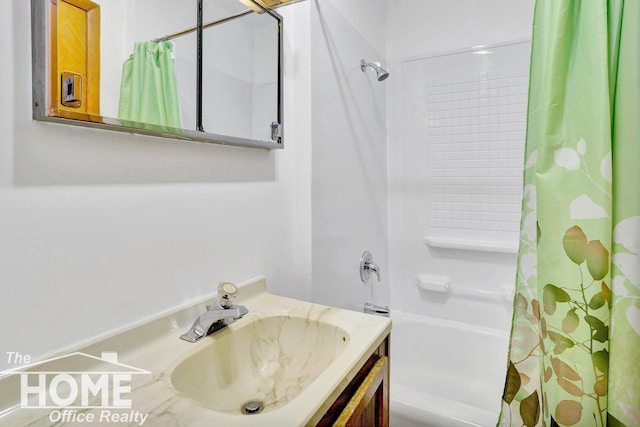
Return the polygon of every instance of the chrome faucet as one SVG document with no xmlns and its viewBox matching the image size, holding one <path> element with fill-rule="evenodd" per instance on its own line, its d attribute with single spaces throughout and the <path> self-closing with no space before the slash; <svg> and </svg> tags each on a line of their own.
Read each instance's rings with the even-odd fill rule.
<svg viewBox="0 0 640 427">
<path fill-rule="evenodd" d="M 193 343 L 204 337 L 209 335 L 231 324 L 248 313 L 248 309 L 244 306 L 238 305 L 232 305 L 232 300 L 236 297 L 238 292 L 237 288 L 234 284 L 227 282 L 221 282 L 218 287 L 218 297 L 215 303 L 206 306 L 207 311 L 201 314 L 194 322 L 190 330 L 180 336 L 180 338 Z"/>
</svg>

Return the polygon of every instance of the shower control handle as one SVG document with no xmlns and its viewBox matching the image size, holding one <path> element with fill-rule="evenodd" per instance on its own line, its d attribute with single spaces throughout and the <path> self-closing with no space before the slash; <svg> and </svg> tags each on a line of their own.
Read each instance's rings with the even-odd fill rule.
<svg viewBox="0 0 640 427">
<path fill-rule="evenodd" d="M 380 281 L 380 269 L 378 265 L 373 262 L 373 257 L 371 253 L 367 250 L 365 250 L 361 257 L 360 264 L 360 277 L 362 282 L 365 283 L 370 279 L 372 272 L 376 274 L 377 280 Z"/>
</svg>

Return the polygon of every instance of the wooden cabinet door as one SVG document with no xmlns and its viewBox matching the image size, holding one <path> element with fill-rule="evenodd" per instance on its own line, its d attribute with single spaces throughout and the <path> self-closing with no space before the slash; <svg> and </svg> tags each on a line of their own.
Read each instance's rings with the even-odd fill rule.
<svg viewBox="0 0 640 427">
<path fill-rule="evenodd" d="M 380 356 L 365 379 L 355 393 L 334 424 L 334 427 L 388 427 L 389 413 L 389 362 L 387 356 Z"/>
</svg>

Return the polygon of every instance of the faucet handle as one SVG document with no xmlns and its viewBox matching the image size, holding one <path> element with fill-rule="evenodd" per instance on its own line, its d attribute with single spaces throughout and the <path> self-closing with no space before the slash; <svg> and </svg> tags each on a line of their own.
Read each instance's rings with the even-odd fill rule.
<svg viewBox="0 0 640 427">
<path fill-rule="evenodd" d="M 367 250 L 365 250 L 361 257 L 360 264 L 360 277 L 362 282 L 365 283 L 369 280 L 371 276 L 371 272 L 375 273 L 379 282 L 380 280 L 380 269 L 378 265 L 373 262 L 373 257 L 371 253 Z"/>
<path fill-rule="evenodd" d="M 237 286 L 232 283 L 228 282 L 220 282 L 218 288 L 218 302 L 221 307 L 226 308 L 230 307 L 232 300 L 237 296 L 238 292 Z"/>
</svg>

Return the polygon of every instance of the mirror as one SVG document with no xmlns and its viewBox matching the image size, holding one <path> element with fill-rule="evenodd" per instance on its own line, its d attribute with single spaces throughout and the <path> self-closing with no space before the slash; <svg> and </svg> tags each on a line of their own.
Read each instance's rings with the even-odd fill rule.
<svg viewBox="0 0 640 427">
<path fill-rule="evenodd" d="M 32 0 L 33 94 L 34 119 L 196 141 L 263 148 L 282 148 L 282 17 L 256 0 Z"/>
</svg>

